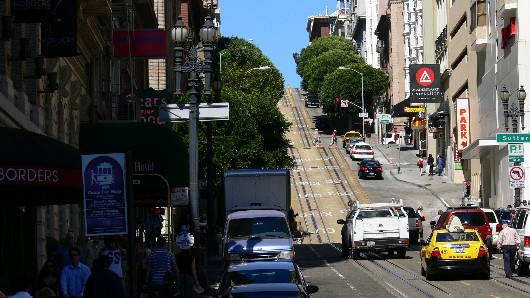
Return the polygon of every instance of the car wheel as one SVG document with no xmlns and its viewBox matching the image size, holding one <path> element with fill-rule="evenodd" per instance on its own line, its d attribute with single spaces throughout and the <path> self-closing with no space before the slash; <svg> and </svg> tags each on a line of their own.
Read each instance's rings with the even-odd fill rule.
<svg viewBox="0 0 530 298">
<path fill-rule="evenodd" d="M 355 260 L 360 259 L 360 251 L 358 250 L 353 250 L 352 254 L 352 258 Z"/>
<path fill-rule="evenodd" d="M 483 274 L 482 279 L 487 280 L 489 280 L 491 276 L 491 274 L 489 270 L 488 271 L 488 272 Z"/>
<path fill-rule="evenodd" d="M 426 276 L 426 272 L 424 268 L 422 268 L 424 267 L 420 265 L 421 269 L 420 272 L 422 277 L 423 275 L 425 277 Z"/>
<path fill-rule="evenodd" d="M 427 280 L 431 281 L 434 280 L 434 274 L 430 273 L 430 270 L 427 268 L 425 272 L 425 276 Z"/>
<path fill-rule="evenodd" d="M 419 236 L 419 232 L 415 231 L 416 232 L 409 232 L 409 242 L 412 243 L 418 243 Z"/>
<path fill-rule="evenodd" d="M 516 271 L 518 276 L 526 276 L 526 275 L 528 271 L 529 265 L 521 260 L 519 256 L 519 254 L 517 251 L 515 258 L 515 269 Z"/>
<path fill-rule="evenodd" d="M 397 257 L 400 258 L 405 258 L 406 256 L 406 248 L 401 248 L 397 250 Z"/>
<path fill-rule="evenodd" d="M 342 239 L 342 253 L 341 251 L 342 257 L 347 259 L 348 258 L 350 254 L 349 253 L 349 247 L 348 242 L 344 239 Z"/>
</svg>

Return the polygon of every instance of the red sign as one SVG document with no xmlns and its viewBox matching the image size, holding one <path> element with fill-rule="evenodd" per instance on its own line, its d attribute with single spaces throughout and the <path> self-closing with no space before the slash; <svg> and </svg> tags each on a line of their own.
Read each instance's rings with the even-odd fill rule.
<svg viewBox="0 0 530 298">
<path fill-rule="evenodd" d="M 146 30 L 133 30 L 129 31 L 125 30 L 118 30 L 113 32 L 114 57 L 119 58 L 137 57 L 150 58 L 167 58 L 166 41 L 166 34 L 165 30 L 159 29 L 148 29 Z"/>
<path fill-rule="evenodd" d="M 501 29 L 501 34 L 502 38 L 501 47 L 502 49 L 506 48 L 507 45 L 510 39 L 514 37 L 516 33 L 516 21 L 515 23 L 516 18 L 511 16 L 510 21 L 510 22 L 506 27 L 502 28 Z"/>
<path fill-rule="evenodd" d="M 0 185 L 5 184 L 30 185 L 60 186 L 67 187 L 80 187 L 82 184 L 81 173 L 80 169 L 65 168 L 44 166 L 40 167 L 36 166 L 26 166 L 15 165 L 11 166 L 0 166 Z"/>
<path fill-rule="evenodd" d="M 416 79 L 417 83 L 425 87 L 430 86 L 434 81 L 435 77 L 434 73 L 431 69 L 427 67 L 424 67 L 419 69 L 416 73 Z"/>
<path fill-rule="evenodd" d="M 469 98 L 456 98 L 457 121 L 458 125 L 457 126 L 457 140 L 458 150 L 463 150 L 470 145 L 470 133 L 469 128 L 470 130 L 469 122 L 470 118 L 469 103 Z"/>
</svg>

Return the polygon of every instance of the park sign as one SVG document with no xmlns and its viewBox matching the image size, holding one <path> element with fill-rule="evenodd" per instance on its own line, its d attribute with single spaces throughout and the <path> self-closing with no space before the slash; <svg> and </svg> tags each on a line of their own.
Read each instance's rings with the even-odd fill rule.
<svg viewBox="0 0 530 298">
<path fill-rule="evenodd" d="M 440 68 L 439 64 L 410 64 L 409 68 L 410 70 L 410 103 L 440 103 L 442 98 L 440 78 Z"/>
<path fill-rule="evenodd" d="M 530 134 L 528 133 L 497 133 L 496 137 L 496 141 L 499 143 L 530 143 Z"/>
</svg>

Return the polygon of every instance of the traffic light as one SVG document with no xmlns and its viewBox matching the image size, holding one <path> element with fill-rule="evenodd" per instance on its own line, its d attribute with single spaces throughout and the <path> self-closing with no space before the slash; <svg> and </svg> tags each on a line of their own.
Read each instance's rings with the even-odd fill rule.
<svg viewBox="0 0 530 298">
<path fill-rule="evenodd" d="M 470 197 L 471 188 L 471 184 L 468 180 L 465 185 L 466 187 L 465 193 L 465 197 Z"/>
</svg>

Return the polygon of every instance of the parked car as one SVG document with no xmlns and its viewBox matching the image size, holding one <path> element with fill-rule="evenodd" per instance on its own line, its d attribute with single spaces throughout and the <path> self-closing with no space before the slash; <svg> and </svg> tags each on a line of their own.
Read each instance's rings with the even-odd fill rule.
<svg viewBox="0 0 530 298">
<path fill-rule="evenodd" d="M 375 154 L 374 150 L 372 146 L 368 144 L 363 142 L 360 142 L 356 144 L 350 150 L 350 157 L 352 160 L 367 159 L 373 159 Z"/>
<path fill-rule="evenodd" d="M 365 179 L 370 177 L 371 178 L 383 179 L 382 174 L 383 170 L 381 165 L 379 161 L 372 159 L 365 159 L 358 163 L 359 168 L 358 169 L 358 175 L 359 179 Z"/>
<path fill-rule="evenodd" d="M 485 212 L 477 207 L 473 206 L 468 206 L 464 207 L 449 207 L 440 217 L 438 221 L 435 226 L 435 230 L 446 229 L 452 217 L 455 216 L 459 218 L 462 224 L 465 229 L 473 229 L 477 231 L 486 245 L 487 246 L 490 258 L 491 258 L 493 249 L 492 244 L 492 231 L 489 222 L 488 217 Z M 435 224 L 432 221 L 431 224 Z"/>
<path fill-rule="evenodd" d="M 409 225 L 409 242 L 412 243 L 418 243 L 419 238 L 419 234 L 422 229 L 422 222 L 416 211 L 413 207 L 403 207 L 408 217 Z"/>
<path fill-rule="evenodd" d="M 346 146 L 347 141 L 350 139 L 358 139 L 362 141 L 363 139 L 363 138 L 362 134 L 356 131 L 349 131 L 345 133 L 342 140 L 342 145 L 344 149 Z"/>
<path fill-rule="evenodd" d="M 311 94 L 308 94 L 305 100 L 305 107 L 320 107 L 320 102 L 319 98 L 315 95 Z"/>
<path fill-rule="evenodd" d="M 426 277 L 427 280 L 432 280 L 437 275 L 442 274 L 465 273 L 478 274 L 484 279 L 490 280 L 490 260 L 488 256 L 488 250 L 481 237 L 475 229 L 464 229 L 464 226 L 457 224 L 460 222 L 456 216 L 452 216 L 451 223 L 447 225 L 447 229 L 442 229 L 434 230 L 425 242 L 421 241 L 422 247 L 420 251 L 420 259 L 421 275 Z"/>
<path fill-rule="evenodd" d="M 257 297 L 262 298 L 278 298 L 276 297 L 300 298 L 311 297 L 300 285 L 289 283 L 276 283 L 274 284 L 247 284 L 235 286 L 231 287 L 226 297 L 241 298 L 253 298 Z"/>
<path fill-rule="evenodd" d="M 356 144 L 360 142 L 362 142 L 362 140 L 361 139 L 357 139 L 353 138 L 355 139 L 348 139 L 347 143 L 346 141 L 346 145 L 345 147 L 346 153 L 348 153 L 349 154 L 352 147 Z"/>
<path fill-rule="evenodd" d="M 521 241 L 520 244 L 519 249 L 516 254 L 515 263 L 516 271 L 518 276 L 527 276 L 529 271 L 530 259 L 530 206 L 521 206 L 516 209 L 515 215 L 512 221 L 512 226 L 518 233 Z"/>
<path fill-rule="evenodd" d="M 229 266 L 223 273 L 218 289 L 207 289 L 207 295 L 214 297 L 226 297 L 230 291 L 231 287 L 246 284 L 260 284 L 283 283 L 291 283 L 300 285 L 303 289 L 305 293 L 310 294 L 317 292 L 319 288 L 314 285 L 307 285 L 300 269 L 294 262 L 275 262 L 266 261 L 262 262 L 253 262 L 237 264 Z"/>
<path fill-rule="evenodd" d="M 396 133 L 390 132 L 386 132 L 383 137 L 382 144 L 395 144 L 396 141 L 394 135 L 396 135 Z"/>
<path fill-rule="evenodd" d="M 491 230 L 492 230 L 492 248 L 495 252 L 497 247 L 498 235 L 501 229 L 497 229 L 497 227 L 500 222 L 498 219 L 496 214 L 493 209 L 487 208 L 481 208 L 486 214 L 488 217 L 489 222 Z"/>
</svg>

